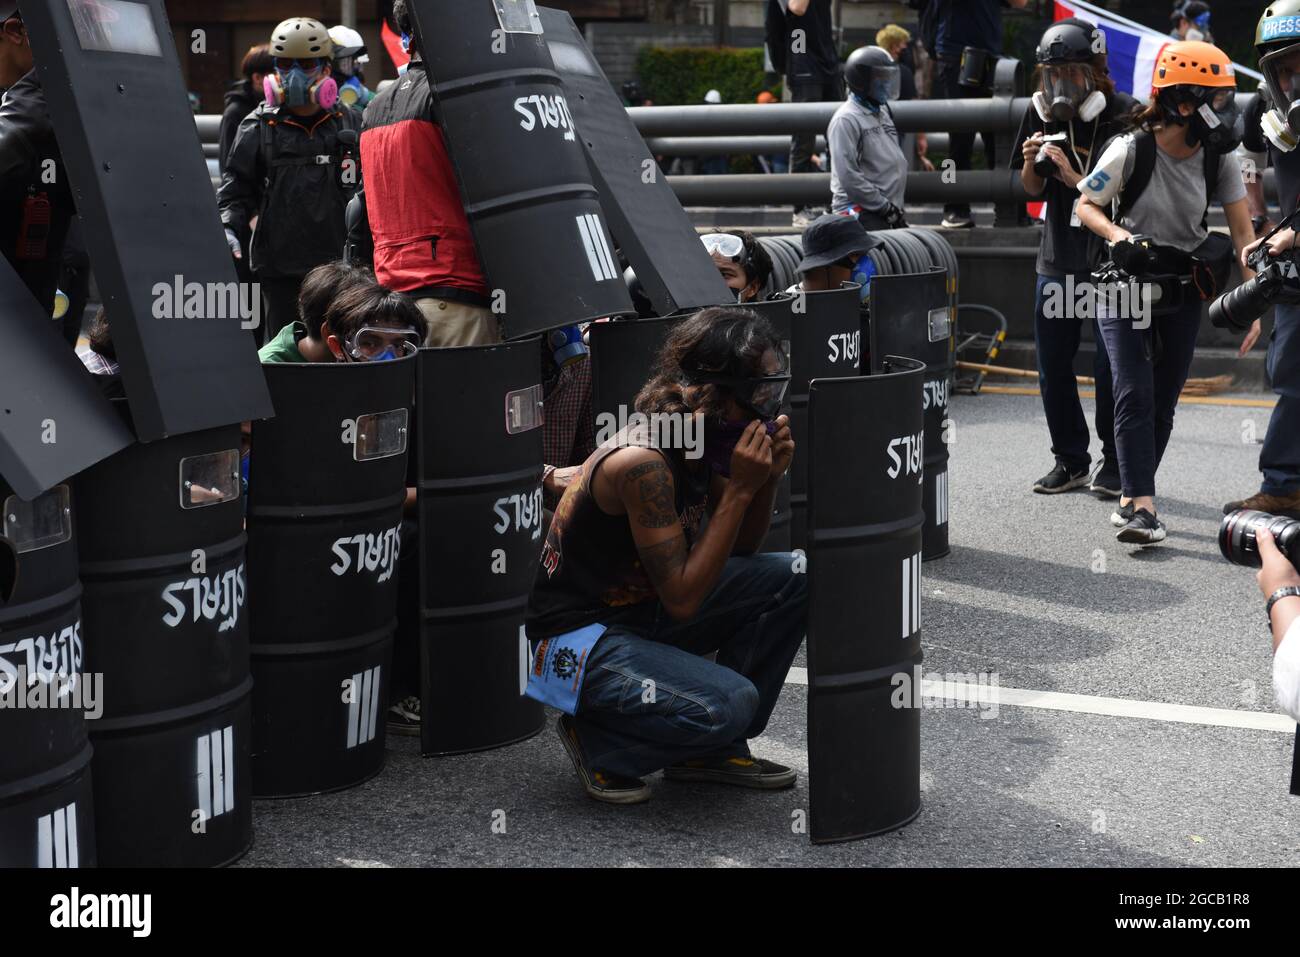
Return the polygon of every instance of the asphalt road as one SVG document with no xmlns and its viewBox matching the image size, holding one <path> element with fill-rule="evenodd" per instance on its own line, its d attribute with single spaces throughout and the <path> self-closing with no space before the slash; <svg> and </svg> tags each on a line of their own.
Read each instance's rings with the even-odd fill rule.
<svg viewBox="0 0 1300 957">
<path fill-rule="evenodd" d="M 922 712 L 922 812 L 909 826 L 881 837 L 839 845 L 814 847 L 796 825 L 807 806 L 806 689 L 796 669 L 755 752 L 803 771 L 793 791 L 760 793 L 650 779 L 655 795 L 644 805 L 618 809 L 586 798 L 551 727 L 526 742 L 494 752 L 448 758 L 421 758 L 416 739 L 389 737 L 386 769 L 363 786 L 331 795 L 256 803 L 256 841 L 242 866 L 425 866 L 442 864 L 536 866 L 777 865 L 1050 866 L 1300 865 L 1300 800 L 1287 794 L 1293 736 L 1285 721 L 1264 719 L 1267 729 L 1231 726 L 1273 710 L 1269 642 L 1252 573 L 1222 561 L 1214 541 L 1222 502 L 1254 491 L 1258 448 L 1268 409 L 1184 404 L 1158 480 L 1160 513 L 1170 529 L 1166 544 L 1141 552 L 1118 543 L 1107 520 L 1111 507 L 1084 491 L 1049 497 L 1030 493 L 1030 484 L 1052 464 L 1036 397 L 986 394 L 954 399 L 951 495 L 951 555 L 923 567 L 923 644 L 927 672 L 995 672 L 1001 688 L 1041 692 L 1036 705 L 1000 704 L 995 715 L 967 709 L 928 709 Z M 1187 722 L 1161 720 L 1167 704 L 1204 707 Z M 1124 699 L 1138 716 L 1113 716 L 1111 699 Z"/>
</svg>

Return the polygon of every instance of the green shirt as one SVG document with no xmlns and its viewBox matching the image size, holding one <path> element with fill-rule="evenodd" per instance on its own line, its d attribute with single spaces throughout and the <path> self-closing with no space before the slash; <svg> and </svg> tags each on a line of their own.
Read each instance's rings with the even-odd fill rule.
<svg viewBox="0 0 1300 957">
<path fill-rule="evenodd" d="M 297 362 L 304 362 L 308 361 L 300 352 L 297 344 L 299 340 L 307 335 L 307 329 L 304 323 L 297 320 L 282 328 L 278 334 L 259 349 L 259 358 L 262 363 Z"/>
</svg>

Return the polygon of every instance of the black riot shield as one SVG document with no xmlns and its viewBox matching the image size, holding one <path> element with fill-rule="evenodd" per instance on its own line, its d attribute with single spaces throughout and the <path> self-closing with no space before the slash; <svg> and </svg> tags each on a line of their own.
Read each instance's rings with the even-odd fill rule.
<svg viewBox="0 0 1300 957">
<path fill-rule="evenodd" d="M 252 842 L 250 751 L 251 697 L 239 425 L 234 425 L 133 446 L 79 475 L 74 486 L 85 626 L 87 673 L 102 673 L 105 690 L 103 716 L 91 724 L 98 859 L 103 866 L 215 866 L 238 858 Z"/>
<path fill-rule="evenodd" d="M 392 664 L 407 464 L 410 406 L 415 392 L 415 356 L 391 362 L 320 364 L 269 364 L 264 367 L 277 417 L 253 424 L 247 517 L 250 639 L 254 682 L 252 756 L 253 792 L 256 796 L 287 796 L 334 790 L 356 784 L 379 772 L 384 762 L 385 720 Z"/>
<path fill-rule="evenodd" d="M 806 549 L 807 457 L 801 450 L 806 446 L 808 387 L 811 379 L 859 374 L 861 353 L 861 331 L 859 313 L 859 284 L 847 282 L 841 289 L 802 293 L 791 296 L 784 294 L 766 302 L 750 305 L 775 322 L 788 339 L 792 378 L 788 391 L 789 413 L 796 450 L 789 474 L 789 505 L 790 547 Z"/>
<path fill-rule="evenodd" d="M 0 350 L 0 473 L 15 493 L 29 499 L 131 443 L 133 438 L 71 349 L 6 259 L 0 256 L 0 314 L 5 318 L 5 344 Z"/>
<path fill-rule="evenodd" d="M 559 74 L 555 70 L 532 0 L 413 0 L 411 7 L 448 148 L 459 179 L 463 201 L 490 285 L 505 294 L 503 325 L 508 339 L 604 316 L 634 312 Z"/>
<path fill-rule="evenodd" d="M 921 564 L 923 421 L 920 397 L 926 367 L 916 360 L 888 357 L 881 374 L 813 381 L 810 385 L 808 453 L 808 530 L 809 614 L 807 632 L 809 683 L 808 733 L 811 840 L 818 843 L 857 839 L 901 827 L 920 812 L 920 756 Z M 894 706 L 900 680 L 915 694 Z"/>
<path fill-rule="evenodd" d="M 101 687 L 88 687 L 83 661 L 79 582 L 69 486 L 62 483 L 32 500 L 22 499 L 0 480 L 0 554 L 0 706 L 0 867 L 84 867 L 96 864 L 90 766 L 92 750 L 87 735 L 83 707 L 94 709 Z"/>
<path fill-rule="evenodd" d="M 417 372 L 419 458 L 422 750 L 424 754 L 448 754 L 487 749 L 519 741 L 540 731 L 545 717 L 540 703 L 523 696 L 528 655 L 523 624 L 542 546 L 542 404 L 537 337 L 496 346 L 420 350 Z"/>
<path fill-rule="evenodd" d="M 874 357 L 895 354 L 923 360 L 928 370 L 922 400 L 925 413 L 925 498 L 924 561 L 949 554 L 949 454 L 947 444 L 949 421 L 949 404 L 955 368 L 955 330 L 946 272 L 940 268 L 922 274 L 882 275 L 872 279 L 870 294 L 870 350 L 873 372 L 881 369 Z"/>
<path fill-rule="evenodd" d="M 701 307 L 724 302 L 730 293 L 710 257 L 698 241 L 698 235 L 616 93 L 567 12 L 548 8 L 538 8 L 548 47 L 568 94 L 566 102 L 577 124 L 591 172 L 612 231 L 659 315 L 668 315 L 681 309 Z"/>
<path fill-rule="evenodd" d="M 22 10 L 60 148 L 74 185 L 92 264 L 102 293 L 138 436 L 142 441 L 271 415 L 271 409 L 251 332 L 240 324 L 260 306 L 256 289 L 240 287 L 226 243 L 162 0 L 53 0 L 47 3 L 25 3 Z"/>
<path fill-rule="evenodd" d="M 590 326 L 588 335 L 592 370 L 592 410 L 595 417 L 595 433 L 609 437 L 619 430 L 634 410 L 635 397 L 651 376 L 660 351 L 670 332 L 683 320 L 677 317 L 597 323 Z"/>
</svg>

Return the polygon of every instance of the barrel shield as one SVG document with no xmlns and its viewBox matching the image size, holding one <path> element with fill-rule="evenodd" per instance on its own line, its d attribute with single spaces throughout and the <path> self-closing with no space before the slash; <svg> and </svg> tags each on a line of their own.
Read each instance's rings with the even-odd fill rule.
<svg viewBox="0 0 1300 957">
<path fill-rule="evenodd" d="M 534 338 L 496 346 L 421 350 L 417 375 L 419 453 L 422 749 L 428 755 L 487 749 L 520 740 L 541 730 L 542 706 L 521 694 L 526 657 L 520 653 L 527 604 L 536 573 L 542 539 L 542 450 L 539 342 Z"/>
<path fill-rule="evenodd" d="M 946 271 L 937 268 L 921 274 L 883 275 L 873 278 L 870 293 L 870 334 L 873 372 L 881 369 L 873 357 L 893 354 L 915 358 L 927 364 L 922 403 L 925 414 L 925 514 L 923 556 L 926 561 L 949 554 L 949 455 L 947 443 L 950 398 L 954 384 L 955 324 Z"/>
<path fill-rule="evenodd" d="M 410 7 L 438 106 L 440 124 L 460 182 L 462 197 L 489 283 L 504 294 L 503 324 L 507 339 L 609 315 L 634 312 L 563 85 L 539 26 L 522 32 L 507 28 L 491 0 L 450 4 L 436 0 L 413 0 Z M 532 8 L 531 0 L 504 7 Z"/>
<path fill-rule="evenodd" d="M 10 577 L 0 591 L 0 742 L 0 867 L 75 867 L 95 864 L 94 824 L 89 769 L 91 754 L 83 706 L 95 704 L 87 695 L 77 559 L 68 486 L 60 485 L 31 500 L 22 499 L 0 480 L 0 546 L 13 561 Z"/>
<path fill-rule="evenodd" d="M 87 672 L 103 674 L 103 716 L 92 724 L 96 827 L 100 862 L 108 866 L 214 866 L 239 857 L 252 841 L 249 760 L 250 673 L 243 500 L 239 471 L 241 428 L 232 425 L 132 446 L 78 476 L 74 486 L 87 648 Z"/>
<path fill-rule="evenodd" d="M 144 441 L 270 415 L 271 410 L 251 331 L 240 326 L 261 306 L 255 289 L 238 281 L 203 158 L 163 0 L 124 0 L 107 7 L 96 0 L 24 4 L 23 14 L 58 143 L 77 194 L 78 213 L 85 221 L 86 241 L 109 320 L 139 439 Z"/>
<path fill-rule="evenodd" d="M 659 315 L 668 315 L 681 309 L 702 307 L 725 301 L 729 292 L 714 263 L 698 241 L 695 230 L 613 88 L 567 12 L 538 7 L 550 54 L 568 92 L 567 104 L 580 129 L 593 180 L 615 236 Z"/>
<path fill-rule="evenodd" d="M 925 365 L 890 356 L 882 374 L 814 381 L 809 385 L 808 614 L 810 835 L 818 843 L 860 838 L 904 825 L 919 812 L 919 712 L 915 707 L 894 707 L 895 675 L 912 676 L 921 659 L 920 573 L 923 430 L 920 396 Z"/>
<path fill-rule="evenodd" d="M 253 693 L 253 785 L 256 796 L 284 796 L 333 790 L 359 783 L 383 768 L 385 721 L 397 612 L 399 568 L 416 361 L 415 356 L 391 362 L 320 364 L 268 364 L 264 368 L 277 416 L 252 426 L 247 523 Z"/>
</svg>

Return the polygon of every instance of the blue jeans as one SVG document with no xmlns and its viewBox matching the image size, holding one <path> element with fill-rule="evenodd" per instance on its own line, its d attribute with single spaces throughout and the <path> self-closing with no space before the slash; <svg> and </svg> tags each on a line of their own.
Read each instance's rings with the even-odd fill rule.
<svg viewBox="0 0 1300 957">
<path fill-rule="evenodd" d="M 1038 274 L 1035 301 L 1035 339 L 1040 391 L 1054 456 L 1073 473 L 1085 471 L 1092 461 L 1089 453 L 1090 435 L 1080 399 L 1074 367 L 1074 360 L 1080 344 L 1084 319 L 1065 316 L 1046 318 L 1044 306 L 1049 284 L 1060 283 L 1063 296 L 1066 279 Z M 1114 418 L 1114 400 L 1111 369 L 1096 319 L 1092 321 L 1095 350 L 1093 369 L 1096 398 L 1095 424 L 1104 460 L 1115 461 Z M 1089 272 L 1074 275 L 1074 283 L 1093 283 Z"/>
<path fill-rule="evenodd" d="M 1150 328 L 1137 329 L 1132 318 L 1100 317 L 1099 323 L 1113 374 L 1115 410 L 1115 436 L 1123 494 L 1127 498 L 1155 495 L 1155 475 L 1169 441 L 1178 400 L 1189 373 L 1202 314 L 1202 303 L 1191 288 L 1184 286 L 1184 305 L 1169 315 L 1149 316 Z"/>
<path fill-rule="evenodd" d="M 589 768 L 635 778 L 691 758 L 748 756 L 748 740 L 762 733 L 779 696 L 791 664 L 804 638 L 807 614 L 807 575 L 794 571 L 795 559 L 789 552 L 730 558 L 713 592 L 690 621 L 674 622 L 657 603 L 646 603 L 645 611 L 616 617 L 591 653 L 574 723 Z M 716 664 L 701 656 L 716 652 Z"/>
<path fill-rule="evenodd" d="M 1275 306 L 1273 333 L 1269 343 L 1266 367 L 1278 400 L 1270 419 L 1260 456 L 1260 468 L 1263 473 L 1262 492 L 1275 495 L 1290 495 L 1300 490 L 1300 306 Z"/>
</svg>

